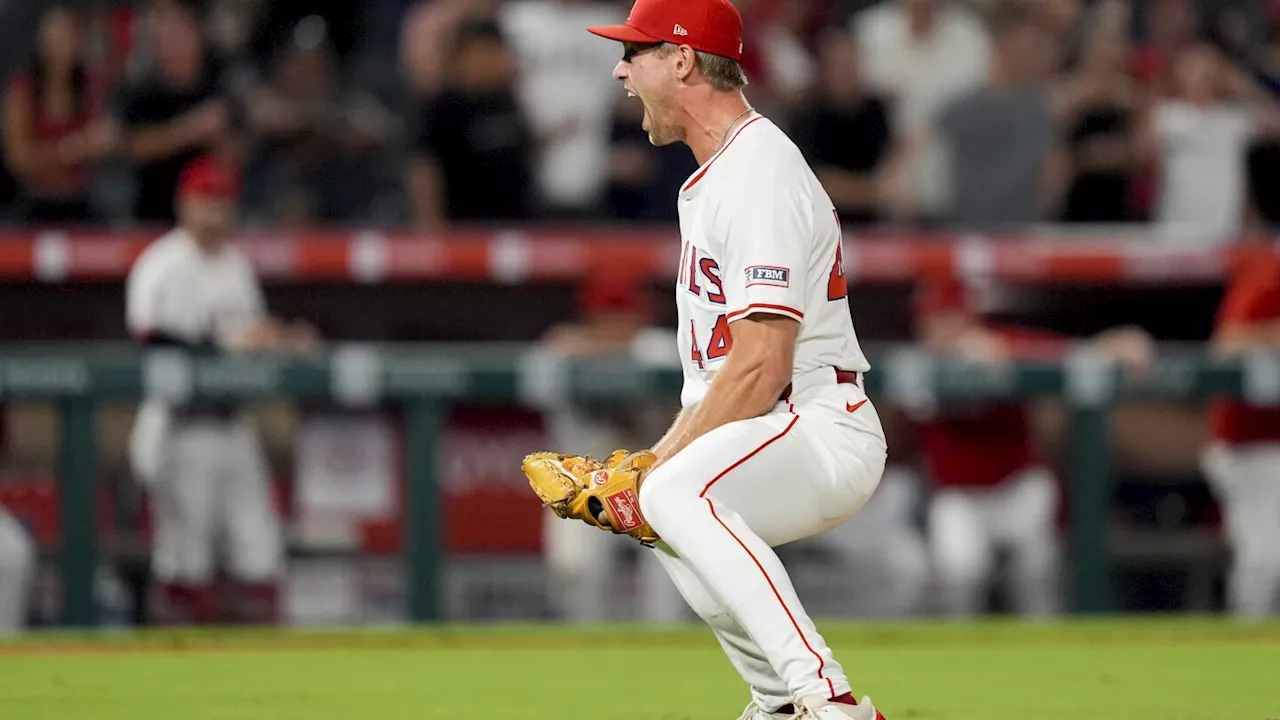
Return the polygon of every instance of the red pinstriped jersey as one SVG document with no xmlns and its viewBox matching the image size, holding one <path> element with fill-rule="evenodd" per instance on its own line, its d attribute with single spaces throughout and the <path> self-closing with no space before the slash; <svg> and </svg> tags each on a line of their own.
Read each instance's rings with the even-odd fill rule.
<svg viewBox="0 0 1280 720">
<path fill-rule="evenodd" d="M 825 366 L 861 372 L 870 368 L 857 339 L 850 314 L 841 251 L 841 232 L 832 202 L 796 146 L 775 124 L 756 114 L 739 127 L 722 148 L 688 179 L 678 197 L 682 245 L 675 293 L 679 322 L 678 339 L 684 374 L 682 405 L 687 408 L 700 402 L 731 349 L 733 322 L 757 313 L 780 315 L 800 322 L 793 368 L 793 377 Z"/>
</svg>

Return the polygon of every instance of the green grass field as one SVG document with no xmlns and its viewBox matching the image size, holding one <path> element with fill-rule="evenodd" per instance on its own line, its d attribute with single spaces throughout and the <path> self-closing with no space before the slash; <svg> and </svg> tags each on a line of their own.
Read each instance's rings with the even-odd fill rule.
<svg viewBox="0 0 1280 720">
<path fill-rule="evenodd" d="M 697 626 L 663 629 L 622 626 L 582 628 L 500 626 L 354 631 L 180 631 L 114 635 L 54 633 L 0 642 L 0 718 L 7 720 L 297 720 L 461 718 L 477 720 L 567 718 L 732 720 L 749 698 L 708 632 Z M 1123 619 L 1030 625 L 1016 622 L 879 624 L 821 623 L 859 694 L 870 694 L 890 720 L 1266 720 L 1280 717 L 1280 624 L 1250 625 L 1214 620 Z"/>
</svg>

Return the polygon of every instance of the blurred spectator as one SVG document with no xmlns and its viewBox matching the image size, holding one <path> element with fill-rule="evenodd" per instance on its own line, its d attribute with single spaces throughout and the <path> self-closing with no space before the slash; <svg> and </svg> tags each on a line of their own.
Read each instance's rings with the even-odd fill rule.
<svg viewBox="0 0 1280 720">
<path fill-rule="evenodd" d="M 670 200 L 676 196 L 684 183 L 699 167 L 691 152 L 678 143 L 654 148 L 642 126 L 643 106 L 639 99 L 622 97 L 616 104 L 611 123 L 606 209 L 609 217 L 620 220 L 674 222 L 678 220 L 678 206 Z"/>
<path fill-rule="evenodd" d="M 1085 47 L 1086 25 L 1083 21 L 1084 17 L 1083 0 L 1036 0 L 1030 4 L 1038 9 L 1039 19 L 1045 31 L 1045 39 L 1052 47 L 1052 66 L 1054 73 L 1078 66 Z"/>
<path fill-rule="evenodd" d="M 1051 58 L 1044 31 L 1032 13 L 1017 5 L 993 16 L 994 51 L 988 84 L 961 94 L 941 108 L 937 120 L 937 134 L 949 152 L 951 182 L 954 200 L 949 214 L 951 223 L 967 228 L 995 228 L 1031 224 L 1055 215 L 1064 189 L 1067 167 L 1058 132 L 1058 123 L 1046 83 Z"/>
<path fill-rule="evenodd" d="M 981 612 L 1000 548 L 1009 551 L 1009 587 L 1013 609 L 1025 614 L 1042 615 L 1058 613 L 1060 599 L 1057 525 L 1060 487 L 1034 445 L 1029 409 L 1023 404 L 977 401 L 916 408 L 920 446 L 935 489 L 928 508 L 928 541 L 938 581 L 943 612 L 964 617 Z M 922 346 L 934 354 L 995 366 L 1021 359 L 1060 362 L 1068 346 L 1064 339 L 1046 333 L 990 324 L 980 316 L 966 286 L 949 278 L 923 282 L 916 297 L 917 334 Z M 1100 351 L 1140 373 L 1151 365 L 1155 352 L 1153 341 L 1141 329 L 1122 328 L 1101 333 L 1093 342 Z"/>
<path fill-rule="evenodd" d="M 1211 406 L 1210 440 L 1202 459 L 1203 470 L 1223 509 L 1226 538 L 1233 556 L 1228 585 L 1228 607 L 1234 614 L 1245 617 L 1258 617 L 1280 612 L 1280 409 L 1250 406 L 1247 396 L 1244 401 L 1217 399 Z M 1273 253 L 1237 268 L 1233 282 L 1220 307 L 1212 348 L 1217 356 L 1237 358 L 1258 350 L 1280 351 L 1280 262 Z"/>
<path fill-rule="evenodd" d="M 344 87 L 327 36 L 327 28 L 317 15 L 299 21 L 289 42 L 279 48 L 266 81 L 248 95 L 247 122 L 257 145 L 253 160 L 254 194 L 268 220 L 293 225 L 317 221 L 349 221 L 369 218 L 380 188 L 377 161 L 393 137 L 393 118 L 374 96 L 360 89 Z"/>
<path fill-rule="evenodd" d="M 801 108 L 792 122 L 792 134 L 836 207 L 841 223 L 848 225 L 873 223 L 878 219 L 881 195 L 879 174 L 891 151 L 892 137 L 887 109 L 881 99 L 866 92 L 858 66 L 858 55 L 852 39 L 844 32 L 833 32 L 824 36 L 821 46 L 821 69 L 819 79 L 809 102 Z"/>
<path fill-rule="evenodd" d="M 417 225 L 429 229 L 441 229 L 448 221 L 503 220 L 526 218 L 529 212 L 534 144 L 528 124 L 515 97 L 512 82 L 515 72 L 514 60 L 496 21 L 471 19 L 461 23 L 450 54 L 449 87 L 436 96 L 426 100 L 420 112 L 414 152 L 406 180 Z"/>
<path fill-rule="evenodd" d="M 620 361 L 671 368 L 678 367 L 673 331 L 653 325 L 653 303 L 647 288 L 620 273 L 599 271 L 579 287 L 577 320 L 552 327 L 543 337 L 538 348 L 528 359 L 530 369 L 563 376 L 570 362 L 585 360 Z M 551 576 L 557 610 L 569 621 L 584 622 L 620 619 L 612 593 L 621 583 L 625 558 L 640 548 L 623 536 L 604 543 L 593 528 L 578 522 L 565 522 L 551 513 L 544 513 L 544 553 Z M 668 399 L 645 403 L 577 403 L 555 394 L 540 399 L 553 445 L 603 459 L 615 450 L 649 448 L 659 440 L 677 409 Z M 641 551 L 635 561 L 640 619 L 651 622 L 673 622 L 689 617 L 688 607 L 664 569 L 651 553 Z M 547 383 L 541 388 L 544 392 L 556 384 Z"/>
<path fill-rule="evenodd" d="M 765 114 L 785 118 L 813 84 L 816 68 L 815 60 L 806 44 L 811 24 L 823 14 L 823 3 L 817 0 L 740 0 L 736 4 L 744 20 L 744 49 L 741 63 L 749 76 L 751 103 Z"/>
<path fill-rule="evenodd" d="M 538 142 L 534 176 L 540 216 L 555 218 L 579 218 L 599 215 L 608 166 L 610 118 L 616 99 L 623 95 L 620 83 L 611 74 L 619 58 L 617 46 L 583 31 L 584 27 L 615 24 L 625 17 L 614 4 L 590 0 L 516 0 L 503 5 L 501 19 L 504 34 L 509 40 L 517 62 L 516 89 L 521 108 Z"/>
<path fill-rule="evenodd" d="M 1164 94 L 1173 90 L 1173 67 L 1175 57 L 1184 46 L 1196 40 L 1200 34 L 1200 19 L 1198 10 L 1192 0 L 1151 0 L 1134 6 L 1142 11 L 1140 17 L 1144 22 L 1145 31 L 1133 59 L 1133 74 L 1157 95 Z"/>
<path fill-rule="evenodd" d="M 1280 126 L 1280 119 L 1273 100 L 1240 70 L 1230 66 L 1217 49 L 1205 43 L 1194 43 L 1181 49 L 1174 65 L 1176 96 L 1156 102 L 1142 130 L 1139 146 L 1145 157 L 1158 161 L 1160 178 L 1155 221 L 1162 238 L 1207 243 L 1232 241 L 1240 234 L 1246 211 L 1246 155 L 1249 145 L 1261 132 L 1274 133 Z"/>
<path fill-rule="evenodd" d="M 891 186 L 892 211 L 896 218 L 936 221 L 946 212 L 952 190 L 945 151 L 929 131 L 934 124 L 938 110 L 957 95 L 983 82 L 988 72 L 990 41 L 981 21 L 961 5 L 949 0 L 890 0 L 854 16 L 852 23 L 863 71 L 870 87 L 890 101 L 895 135 L 905 141 L 906 156 Z"/>
<path fill-rule="evenodd" d="M 497 0 L 424 0 L 417 3 L 405 13 L 401 26 L 400 59 L 410 94 L 420 99 L 428 98 L 445 87 L 448 81 L 448 59 L 458 27 L 469 17 L 492 17 L 496 10 Z"/>
<path fill-rule="evenodd" d="M 104 118 L 106 97 L 104 78 L 83 59 L 85 40 L 82 16 L 68 5 L 53 5 L 41 17 L 30 62 L 25 70 L 11 77 L 4 92 L 4 148 L 7 167 L 18 181 L 19 195 L 13 218 L 27 223 L 92 223 L 100 220 L 90 198 L 90 179 L 93 165 L 115 151 L 118 132 L 115 124 Z"/>
<path fill-rule="evenodd" d="M 232 109 L 220 86 L 219 68 L 207 53 L 197 10 L 190 0 L 158 3 L 150 11 L 146 37 L 154 54 L 154 65 L 140 83 L 126 90 L 120 109 L 121 122 L 125 127 L 125 150 L 135 167 L 135 186 L 134 219 L 142 222 L 172 224 L 176 216 L 174 204 L 177 179 L 183 167 L 194 158 L 224 142 L 231 127 Z"/>
<path fill-rule="evenodd" d="M 1130 48 L 1126 38 L 1114 32 L 1096 31 L 1085 42 L 1077 74 L 1068 83 L 1062 99 L 1067 143 L 1069 147 L 1072 178 L 1061 219 L 1067 222 L 1092 223 L 1119 223 L 1138 219 L 1133 208 L 1133 177 L 1137 170 L 1134 146 L 1136 131 L 1134 118 L 1137 90 L 1128 69 Z"/>
</svg>

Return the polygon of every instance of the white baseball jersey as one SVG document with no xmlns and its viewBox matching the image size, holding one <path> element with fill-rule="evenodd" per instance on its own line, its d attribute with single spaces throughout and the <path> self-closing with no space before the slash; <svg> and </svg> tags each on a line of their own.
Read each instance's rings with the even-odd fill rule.
<svg viewBox="0 0 1280 720">
<path fill-rule="evenodd" d="M 738 128 L 719 151 L 688 179 L 679 194 L 679 213 L 682 247 L 676 294 L 679 323 L 679 346 L 684 378 L 681 402 L 687 408 L 700 402 L 732 346 L 731 323 L 755 312 L 791 317 L 801 323 L 794 356 L 793 379 L 826 367 L 861 372 L 871 368 L 859 345 L 849 311 L 841 248 L 842 234 L 833 204 L 795 144 L 774 123 L 757 114 Z"/>
<path fill-rule="evenodd" d="M 224 246 L 213 255 L 202 251 L 192 236 L 178 228 L 150 244 L 134 264 L 126 282 L 126 319 L 129 332 L 138 338 L 159 332 L 192 343 L 222 340 L 265 315 L 265 302 L 257 276 L 247 258 L 235 248 Z"/>
</svg>

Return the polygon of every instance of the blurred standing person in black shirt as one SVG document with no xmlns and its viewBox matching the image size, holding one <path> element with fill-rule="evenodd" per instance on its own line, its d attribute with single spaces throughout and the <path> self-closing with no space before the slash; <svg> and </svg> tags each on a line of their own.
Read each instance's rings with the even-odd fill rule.
<svg viewBox="0 0 1280 720">
<path fill-rule="evenodd" d="M 442 92 L 426 101 L 419 116 L 419 125 L 406 180 L 415 221 L 420 227 L 435 230 L 452 221 L 508 220 L 526 217 L 529 210 L 531 163 L 534 147 L 529 125 L 518 107 L 513 89 L 515 62 L 497 23 L 489 19 L 472 19 L 460 24 L 450 56 L 450 82 Z"/>
<path fill-rule="evenodd" d="M 125 128 L 125 149 L 135 168 L 136 194 L 134 208 L 135 220 L 150 224 L 174 224 L 175 190 L 180 170 L 194 158 L 207 151 L 216 149 L 230 126 L 230 108 L 220 89 L 217 70 L 206 49 L 197 8 L 189 1 L 155 4 L 150 10 L 146 34 L 154 56 L 154 67 L 142 82 L 126 90 L 120 111 L 122 124 Z"/>
<path fill-rule="evenodd" d="M 1066 200 L 1063 218 L 1065 222 L 1094 223 L 1118 223 L 1136 220 L 1132 199 L 1133 178 L 1137 169 L 1133 144 L 1135 140 L 1134 114 L 1137 90 L 1136 83 L 1129 71 L 1131 51 L 1127 38 L 1119 33 L 1098 31 L 1088 40 L 1077 76 L 1068 82 L 1064 96 L 1068 143 L 1074 174 Z"/>
<path fill-rule="evenodd" d="M 611 121 L 608 178 L 606 189 L 606 210 L 609 217 L 620 220 L 674 223 L 678 222 L 678 208 L 670 199 L 678 195 L 681 187 L 698 168 L 698 163 L 686 149 L 678 144 L 656 147 L 650 142 L 647 131 L 642 128 L 643 106 L 637 98 L 622 98 L 615 106 Z"/>
<path fill-rule="evenodd" d="M 892 133 L 886 107 L 883 100 L 865 93 L 857 66 L 859 56 L 852 40 L 846 33 L 832 31 L 825 35 L 821 44 L 819 77 L 810 103 L 800 109 L 793 120 L 793 135 L 836 207 L 841 223 L 846 225 L 875 223 L 879 217 L 880 192 L 878 174 L 891 155 Z"/>
</svg>

